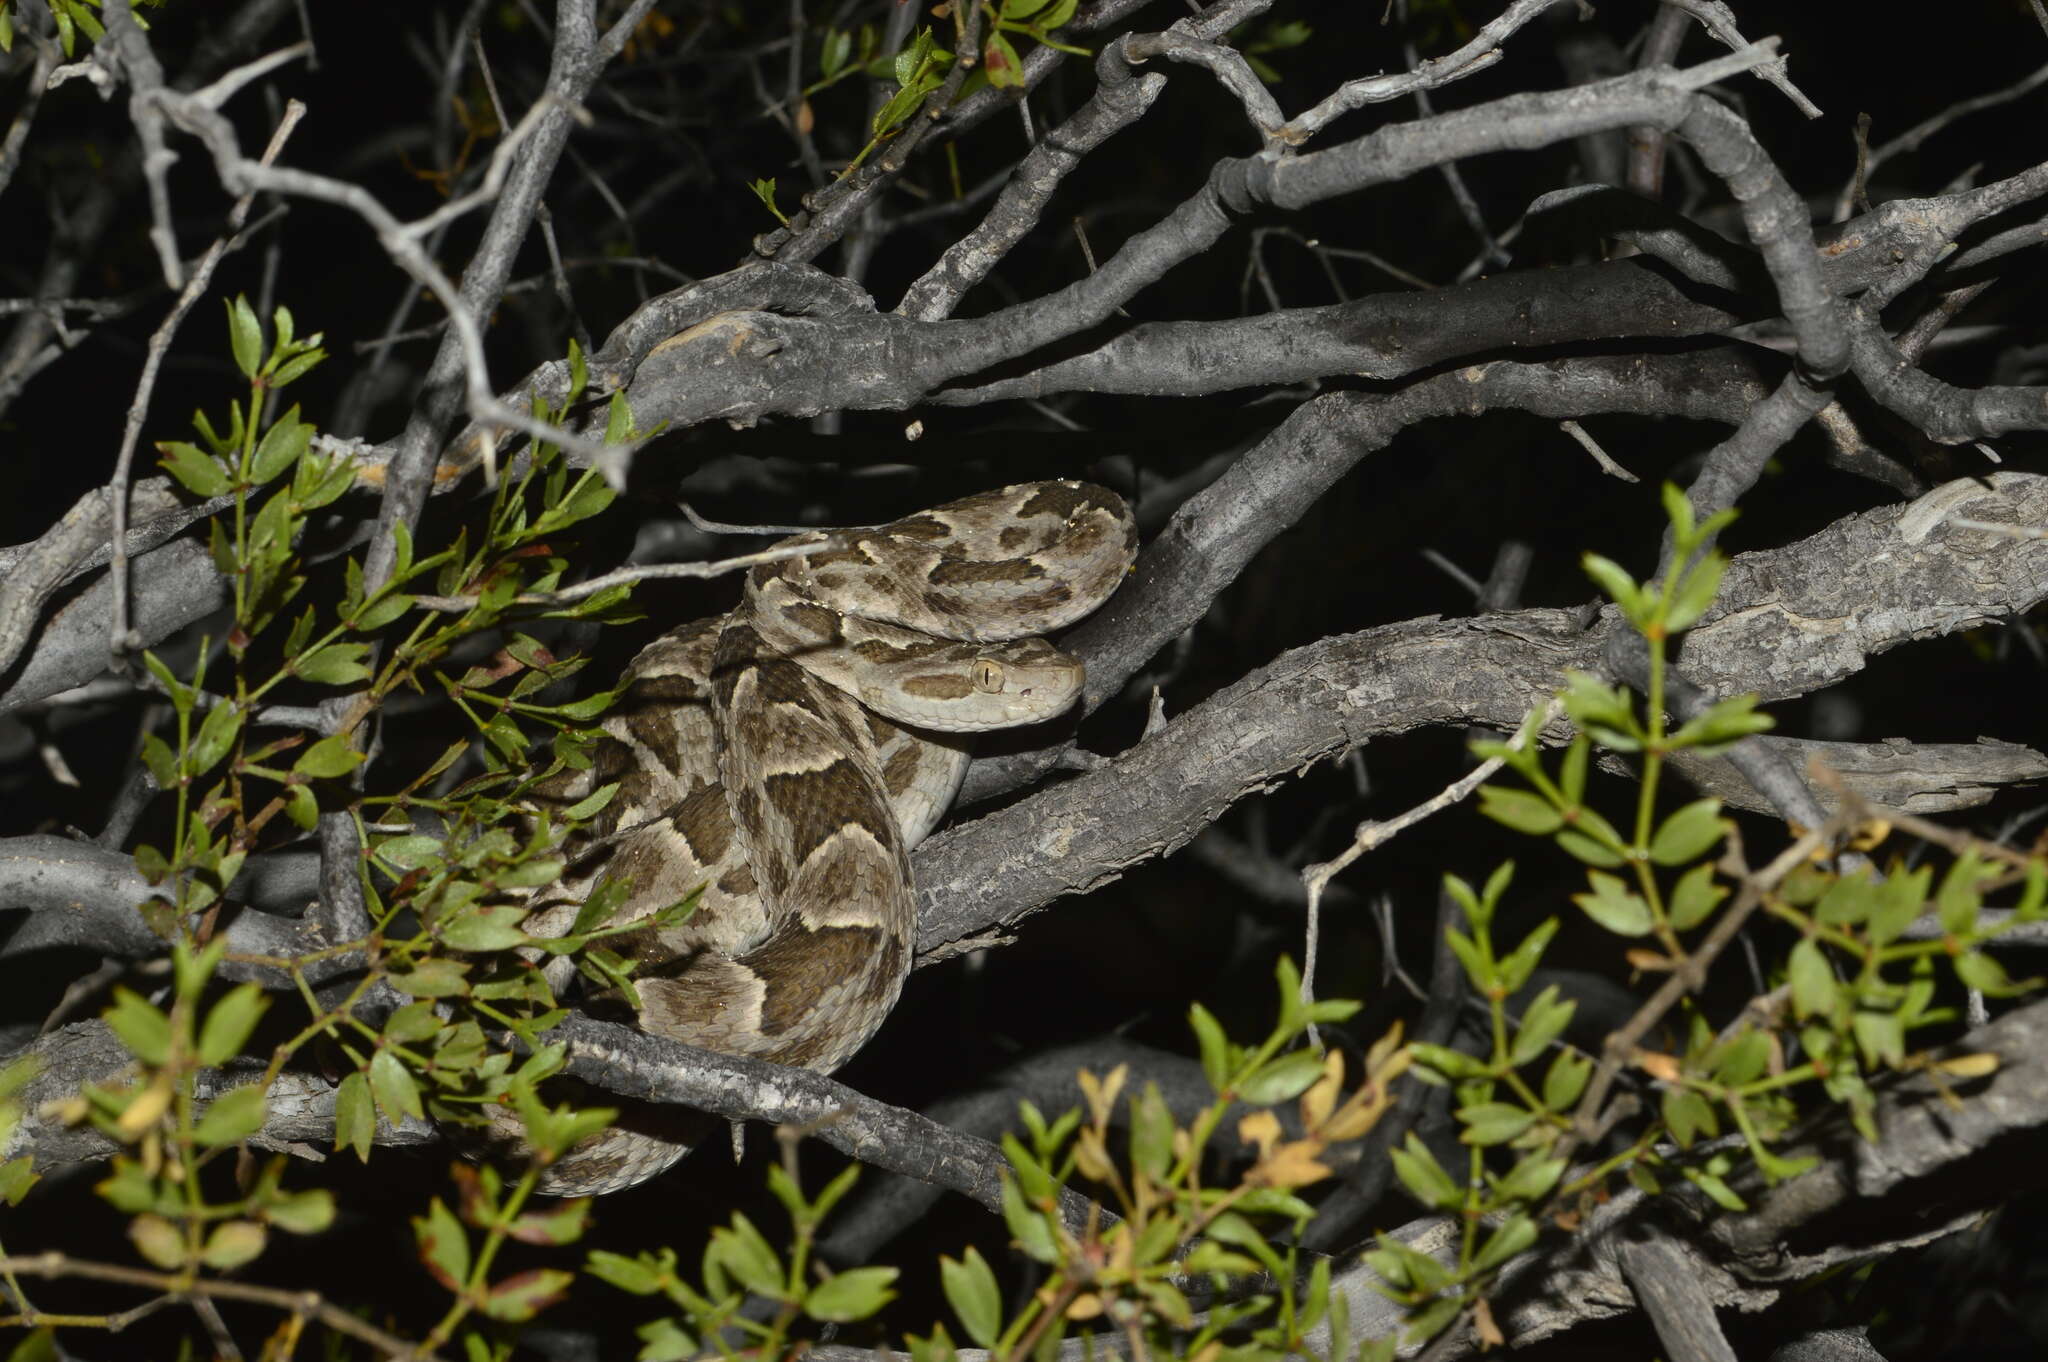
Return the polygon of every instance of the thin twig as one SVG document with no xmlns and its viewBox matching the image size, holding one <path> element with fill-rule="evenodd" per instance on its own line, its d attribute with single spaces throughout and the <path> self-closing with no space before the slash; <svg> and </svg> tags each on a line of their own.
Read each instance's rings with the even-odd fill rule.
<svg viewBox="0 0 2048 1362">
<path fill-rule="evenodd" d="M 387 1358 L 438 1362 L 438 1354 L 416 1350 L 416 1345 L 373 1326 L 312 1291 L 289 1291 L 240 1282 L 183 1276 L 75 1258 L 59 1251 L 29 1256 L 0 1256 L 0 1272 L 55 1279 L 70 1278 L 107 1282 L 160 1292 L 168 1299 L 187 1302 L 204 1299 L 237 1301 L 265 1305 L 295 1316 L 316 1318 L 329 1328 L 376 1348 Z M 33 1314 L 0 1319 L 0 1324 L 35 1325 Z"/>
<path fill-rule="evenodd" d="M 558 591 L 521 594 L 512 603 L 527 606 L 555 606 L 581 600 L 611 588 L 644 580 L 682 578 L 710 578 L 767 563 L 794 558 L 844 546 L 844 538 L 834 535 L 814 542 L 776 547 L 750 554 L 714 561 L 646 565 L 620 569 Z M 419 595 L 412 598 L 415 605 L 431 610 L 457 612 L 471 610 L 481 598 L 474 596 Z"/>
<path fill-rule="evenodd" d="M 1567 419 L 1559 423 L 1559 428 L 1585 448 L 1604 472 L 1625 482 L 1633 484 L 1641 482 L 1638 477 L 1615 461 L 1593 437 L 1576 421 Z"/>
<path fill-rule="evenodd" d="M 1307 916 L 1311 926 L 1316 922 L 1323 893 L 1330 881 L 1363 855 L 1386 843 L 1399 833 L 1439 811 L 1461 801 L 1505 764 L 1500 757 L 1489 758 L 1436 795 L 1393 819 L 1381 822 L 1369 821 L 1359 824 L 1353 844 L 1335 859 L 1306 866 L 1301 874 L 1307 895 Z M 1525 727 L 1508 741 L 1510 749 L 1520 751 L 1533 733 L 1539 732 L 1561 712 L 1562 702 L 1554 698 L 1544 710 L 1540 723 Z M 1302 984 L 1304 1002 L 1312 999 L 1313 969 L 1304 969 Z"/>
</svg>

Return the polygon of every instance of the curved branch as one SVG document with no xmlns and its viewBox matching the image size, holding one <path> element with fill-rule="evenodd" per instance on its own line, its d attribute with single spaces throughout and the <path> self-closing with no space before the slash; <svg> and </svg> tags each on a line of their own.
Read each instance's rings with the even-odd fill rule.
<svg viewBox="0 0 2048 1362">
<path fill-rule="evenodd" d="M 1599 627 L 1582 631 L 1569 610 L 1534 610 L 1455 621 L 1417 620 L 1327 639 L 1290 652 L 1221 691 L 1110 763 L 999 812 L 940 833 L 914 855 L 921 905 L 920 952 L 1015 922 L 1064 895 L 1092 891 L 1136 864 L 1177 850 L 1240 798 L 1379 737 L 1426 725 L 1475 724 L 1511 731 L 1558 687 L 1567 668 L 1597 671 L 1615 612 L 1610 606 Z M 2048 477 L 2010 472 L 1941 488 L 1913 503 L 1852 515 L 1793 545 L 1734 557 L 1714 609 L 1685 638 L 1682 666 L 1713 694 L 1757 691 L 1767 701 L 1809 693 L 1847 677 L 1889 648 L 2018 615 L 2048 597 L 2048 541 L 1944 525 L 1964 509 L 1987 523 L 2038 524 L 2048 519 Z"/>
</svg>

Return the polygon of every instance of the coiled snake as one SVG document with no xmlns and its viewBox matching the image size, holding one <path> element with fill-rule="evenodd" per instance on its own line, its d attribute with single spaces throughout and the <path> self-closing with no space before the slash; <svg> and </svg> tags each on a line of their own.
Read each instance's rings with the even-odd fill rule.
<svg viewBox="0 0 2048 1362">
<path fill-rule="evenodd" d="M 917 932 L 908 853 L 942 817 L 966 772 L 968 733 L 1040 721 L 1067 709 L 1081 688 L 1083 666 L 1035 635 L 1065 627 L 1097 608 L 1119 584 L 1136 555 L 1135 524 L 1119 496 L 1091 483 L 1028 483 L 968 497 L 854 536 L 843 546 L 754 568 L 734 612 L 682 626 L 649 645 L 631 664 L 592 768 L 552 792 L 567 800 L 615 780 L 621 788 L 583 836 L 585 852 L 525 924 L 534 936 L 562 935 L 601 875 L 627 881 L 630 896 L 613 921 L 634 922 L 704 886 L 696 912 L 676 928 L 643 927 L 606 943 L 638 960 L 639 1025 L 651 1033 L 713 1049 L 828 1071 L 843 1063 L 882 1025 L 908 973 Z M 591 1196 L 652 1178 L 689 1150 L 666 1122 L 602 1132 L 544 1172 L 544 1192 Z"/>
</svg>

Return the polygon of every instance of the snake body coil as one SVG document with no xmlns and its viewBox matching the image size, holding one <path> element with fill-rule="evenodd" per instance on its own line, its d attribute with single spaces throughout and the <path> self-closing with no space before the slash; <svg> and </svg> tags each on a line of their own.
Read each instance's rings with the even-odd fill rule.
<svg viewBox="0 0 2048 1362">
<path fill-rule="evenodd" d="M 525 929 L 537 936 L 561 935 L 601 876 L 627 881 L 630 895 L 614 922 L 633 922 L 703 886 L 697 911 L 676 928 L 643 927 L 606 943 L 638 960 L 639 1025 L 654 1035 L 827 1072 L 843 1063 L 878 1029 L 897 999 L 915 947 L 917 910 L 907 854 L 941 819 L 966 771 L 968 733 L 1052 718 L 1079 694 L 1084 668 L 1039 638 L 1094 611 L 1120 583 L 1136 555 L 1135 525 L 1121 498 L 1097 485 L 1062 481 L 1018 485 L 952 502 L 858 535 L 842 546 L 754 568 L 739 609 L 671 631 L 633 661 L 592 767 L 552 793 L 567 800 L 616 780 L 621 788 L 583 838 L 573 871 L 537 906 Z M 542 1191 L 591 1196 L 654 1177 L 689 1149 L 673 1120 L 659 1114 L 600 1134 L 546 1171 Z"/>
</svg>

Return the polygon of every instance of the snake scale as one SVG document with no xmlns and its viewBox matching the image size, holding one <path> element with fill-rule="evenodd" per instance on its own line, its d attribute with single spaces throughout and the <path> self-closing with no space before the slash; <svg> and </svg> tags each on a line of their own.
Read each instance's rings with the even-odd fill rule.
<svg viewBox="0 0 2048 1362">
<path fill-rule="evenodd" d="M 647 646 L 628 668 L 589 771 L 572 773 L 542 795 L 567 802 L 615 780 L 620 788 L 596 820 L 581 830 L 570 873 L 538 902 L 525 927 L 534 936 L 561 935 L 602 876 L 625 882 L 629 896 L 612 921 L 631 924 L 703 887 L 697 910 L 677 927 L 641 926 L 606 943 L 637 962 L 638 1024 L 648 1032 L 707 1048 L 830 1072 L 850 1057 L 884 1022 L 908 973 L 917 932 L 909 852 L 941 819 L 964 777 L 972 732 L 1046 720 L 1067 708 L 1081 689 L 1083 666 L 1037 636 L 1072 624 L 1104 602 L 1132 566 L 1137 540 L 1131 513 L 1115 492 L 1083 482 L 1047 481 L 981 493 L 846 537 L 835 547 L 754 567 L 735 611 L 679 627 Z M 650 1179 L 689 1151 L 686 1117 L 654 1108 L 585 1142 L 544 1172 L 543 1192 L 594 1196 Z M 820 532 L 783 541 L 827 543 Z"/>
</svg>

